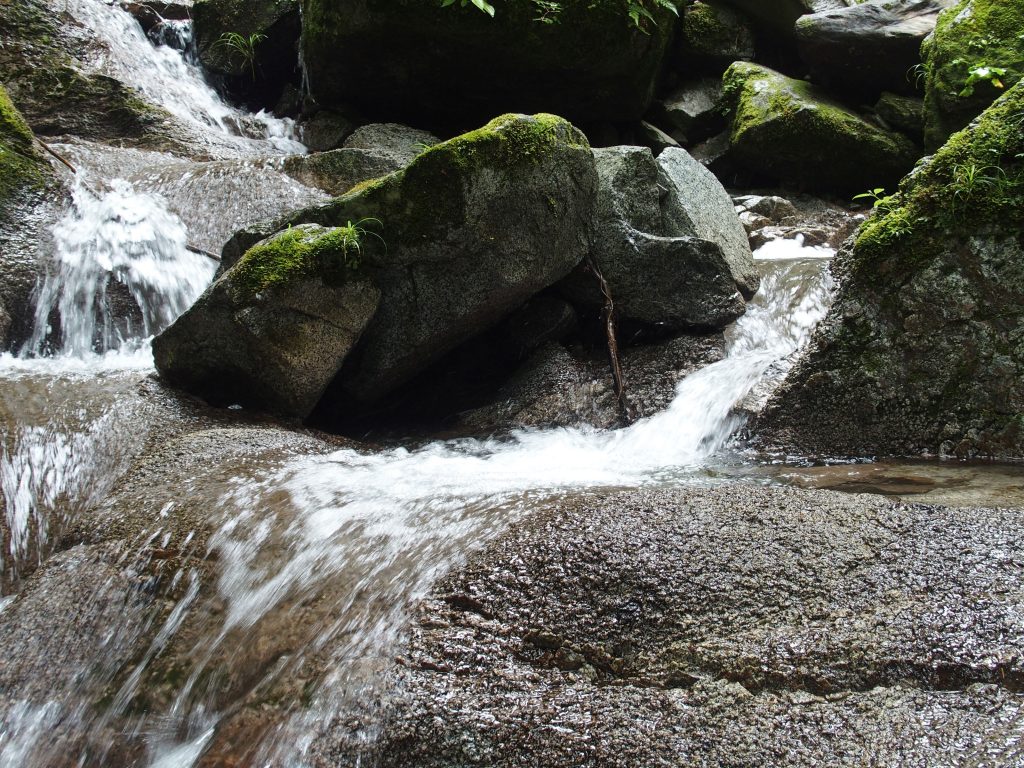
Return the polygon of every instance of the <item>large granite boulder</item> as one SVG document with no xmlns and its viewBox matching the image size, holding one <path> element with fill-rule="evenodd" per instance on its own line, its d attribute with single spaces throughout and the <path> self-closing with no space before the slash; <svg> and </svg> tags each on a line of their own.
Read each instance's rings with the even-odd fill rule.
<svg viewBox="0 0 1024 768">
<path fill-rule="evenodd" d="M 737 62 L 724 74 L 726 96 L 732 105 L 731 142 L 731 159 L 746 169 L 774 180 L 798 185 L 810 190 L 850 193 L 870 188 L 892 186 L 910 170 L 919 154 L 914 144 L 901 134 L 884 130 L 869 122 L 810 83 L 794 79 L 757 64 Z"/>
<path fill-rule="evenodd" d="M 305 417 L 312 410 L 377 309 L 381 292 L 359 267 L 351 236 L 358 234 L 343 228 L 328 228 L 300 224 L 253 247 L 226 276 L 216 281 L 184 315 L 154 341 L 153 349 L 157 367 L 169 382 L 200 395 L 215 405 L 245 404 L 289 416 Z"/>
<path fill-rule="evenodd" d="M 748 240 L 727 194 L 713 175 L 681 149 L 665 149 L 656 160 L 647 148 L 621 146 L 594 150 L 600 181 L 592 259 L 607 283 L 618 318 L 673 330 L 721 329 L 745 312 L 744 295 L 752 295 L 758 284 Z M 593 273 L 582 267 L 563 283 L 563 290 L 574 302 L 589 307 L 601 307 L 606 300 Z"/>
<path fill-rule="evenodd" d="M 1024 455 L 1024 240 L 1020 237 L 1024 218 L 1024 133 L 1019 128 L 1024 109 L 1024 83 L 1018 83 L 968 128 L 956 135 L 906 180 L 896 196 L 883 200 L 836 266 L 843 282 L 834 305 L 805 355 L 767 409 L 758 427 L 765 441 L 807 453 L 856 455 L 920 453 L 1017 457 Z"/>
<path fill-rule="evenodd" d="M 301 31 L 299 0 L 198 0 L 192 9 L 196 45 L 201 63 L 208 71 L 224 77 L 241 93 L 263 92 L 265 101 L 273 103 L 287 82 L 296 78 L 299 64 L 298 44 Z"/>
<path fill-rule="evenodd" d="M 45 230 L 47 222 L 39 210 L 47 197 L 52 197 L 59 185 L 48 163 L 43 157 L 26 122 L 13 105 L 4 88 L 0 85 L 0 347 L 5 349 L 19 330 L 24 334 L 31 312 L 31 294 L 42 268 L 41 244 L 46 242 Z"/>
<path fill-rule="evenodd" d="M 380 291 L 380 304 L 351 354 L 332 357 L 330 366 L 317 367 L 317 385 L 308 384 L 301 402 L 260 396 L 259 405 L 303 416 L 315 400 L 312 392 L 334 380 L 327 406 L 348 408 L 379 400 L 455 347 L 489 328 L 539 291 L 565 276 L 587 254 L 597 183 L 592 154 L 584 135 L 562 119 L 549 115 L 506 115 L 477 130 L 438 145 L 419 155 L 406 169 L 359 186 L 329 204 L 294 214 L 280 226 L 291 226 L 269 241 L 251 248 L 252 231 L 238 235 L 233 249 L 245 252 L 181 320 L 154 343 L 158 368 L 167 378 L 208 396 L 222 387 L 237 398 L 233 372 L 217 372 L 214 384 L 197 386 L 195 355 L 188 353 L 205 326 L 226 312 L 240 312 L 234 297 L 266 305 L 259 316 L 269 318 L 256 334 L 276 334 L 284 351 L 288 333 L 278 333 L 269 322 L 275 310 L 298 312 L 299 291 L 327 291 L 335 285 L 352 292 L 364 278 Z M 340 232 L 356 228 L 357 251 L 337 247 Z M 251 369 L 259 372 L 262 350 L 256 348 Z M 303 353 L 324 356 L 322 347 L 310 346 Z M 225 348 L 233 343 L 230 333 L 219 336 Z M 310 223 L 327 228 L 307 230 L 299 225 Z"/>
<path fill-rule="evenodd" d="M 807 15 L 797 20 L 795 29 L 801 57 L 808 66 L 815 81 L 840 91 L 876 96 L 885 90 L 901 93 L 915 92 L 919 86 L 911 68 L 920 63 L 921 42 L 934 30 L 939 13 L 957 0 L 871 0 L 851 7 Z"/>
<path fill-rule="evenodd" d="M 925 65 L 926 109 L 925 140 L 929 150 L 941 146 L 951 134 L 963 128 L 1002 93 L 1024 75 L 1024 3 L 1019 0 L 962 0 L 941 14 L 934 34 L 925 41 L 921 51 Z"/>
<path fill-rule="evenodd" d="M 303 4 L 303 56 L 311 94 L 324 106 L 349 102 L 371 114 L 402 121 L 477 122 L 503 110 L 555 112 L 575 121 L 638 119 L 648 106 L 663 57 L 670 41 L 675 17 L 667 8 L 652 5 L 653 21 L 630 19 L 627 6 L 618 0 L 565 4 L 545 23 L 538 21 L 538 5 L 527 0 L 512 0 L 499 6 L 493 19 L 468 4 L 441 7 L 440 3 L 385 0 L 305 0 Z"/>
</svg>

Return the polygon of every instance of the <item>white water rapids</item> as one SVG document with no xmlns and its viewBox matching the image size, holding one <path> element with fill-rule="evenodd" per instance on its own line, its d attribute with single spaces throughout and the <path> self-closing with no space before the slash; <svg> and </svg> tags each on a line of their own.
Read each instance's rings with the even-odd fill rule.
<svg viewBox="0 0 1024 768">
<path fill-rule="evenodd" d="M 372 701 L 377 672 L 386 663 L 409 604 L 470 550 L 550 498 L 588 488 L 708 481 L 708 470 L 737 461 L 727 442 L 743 421 L 735 407 L 767 378 L 777 380 L 828 307 L 827 251 L 780 240 L 758 254 L 764 281 L 746 314 L 729 331 L 726 358 L 682 380 L 670 408 L 623 430 L 565 429 L 521 431 L 503 439 L 434 442 L 418 448 L 291 451 L 273 458 L 244 456 L 226 470 L 209 457 L 135 503 L 145 531 L 127 543 L 126 563 L 139 553 L 185 552 L 166 579 L 165 598 L 147 602 L 147 582 L 117 598 L 117 574 L 102 577 L 88 599 L 114 616 L 79 657 L 60 660 L 61 691 L 9 691 L 0 700 L 0 765 L 119 765 L 190 768 L 211 748 L 244 755 L 245 765 L 312 765 L 320 736 Z M 74 18 L 108 44 L 94 66 L 129 83 L 184 123 L 207 155 L 220 153 L 217 167 L 127 150 L 77 146 L 80 187 L 54 231 L 54 267 L 40 284 L 34 332 L 20 355 L 0 360 L 0 409 L 6 418 L 0 465 L 4 511 L 0 526 L 0 617 L 8 616 L 35 593 L 25 579 L 76 526 L 117 523 L 102 503 L 153 437 L 162 395 L 153 395 L 148 340 L 187 308 L 210 280 L 215 264 L 186 246 L 198 232 L 216 240 L 221 229 L 206 227 L 202 216 L 223 218 L 236 228 L 262 210 L 212 208 L 205 212 L 188 196 L 187 174 L 201 175 L 212 186 L 233 172 L 222 162 L 242 158 L 253 184 L 262 183 L 263 158 L 299 150 L 288 122 L 249 117 L 224 104 L 177 51 L 151 45 L 128 14 L 99 0 L 68 0 Z M 248 703 L 283 692 L 295 699 L 280 716 L 248 731 L 232 719 Z M 296 206 L 316 195 L 274 180 Z M 215 745 L 231 732 L 250 737 L 243 750 Z M 224 426 L 208 432 L 227 441 L 237 433 Z"/>
</svg>

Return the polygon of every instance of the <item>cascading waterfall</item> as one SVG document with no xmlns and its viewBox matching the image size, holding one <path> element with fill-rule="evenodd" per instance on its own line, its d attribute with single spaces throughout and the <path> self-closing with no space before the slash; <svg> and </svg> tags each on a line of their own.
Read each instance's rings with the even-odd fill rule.
<svg viewBox="0 0 1024 768">
<path fill-rule="evenodd" d="M 187 503 L 201 505 L 206 536 L 190 532 L 183 544 L 216 561 L 214 582 L 202 584 L 200 567 L 187 557 L 170 579 L 176 588 L 172 605 L 144 608 L 126 603 L 91 657 L 63 671 L 76 685 L 50 699 L 5 700 L 0 711 L 0 763 L 46 766 L 64 760 L 81 765 L 119 764 L 120 754 L 131 754 L 124 764 L 188 768 L 218 744 L 244 699 L 296 679 L 307 680 L 304 698 L 249 733 L 247 759 L 252 765 L 301 766 L 312 758 L 320 736 L 348 714 L 372 706 L 378 675 L 400 630 L 406 607 L 467 551 L 546 500 L 586 488 L 709 481 L 705 468 L 739 460 L 726 449 L 741 420 L 735 406 L 766 378 L 780 377 L 827 308 L 830 294 L 824 251 L 789 241 L 769 244 L 757 255 L 764 275 L 761 291 L 728 334 L 728 356 L 681 381 L 671 408 L 623 430 L 564 429 L 520 431 L 505 439 L 436 442 L 417 449 L 345 450 L 248 466 L 212 491 L 185 485 L 152 516 L 152 526 L 134 543 L 139 553 L 165 549 L 170 537 L 165 521 Z M 185 224 L 156 189 L 195 209 L 185 177 L 195 163 L 125 149 L 123 178 L 110 178 L 119 161 L 108 150 L 82 147 L 76 156 L 80 171 L 71 206 L 55 229 L 55 266 L 39 287 L 34 330 L 20 358 L 3 358 L 0 375 L 9 404 L 0 458 L 0 483 L 6 511 L 0 523 L 0 584 L 9 584 L 47 556 L 49 546 L 76 517 L 94 507 L 139 452 L 149 428 L 145 402 L 137 391 L 152 368 L 147 341 L 187 308 L 209 282 L 216 263 L 188 248 L 190 236 L 216 241 L 223 233 Z M 244 162 L 248 179 L 260 177 L 266 157 L 301 151 L 290 122 L 244 114 L 222 102 L 176 49 L 152 45 L 128 14 L 99 0 L 67 0 L 67 8 L 85 29 L 106 44 L 93 66 L 130 84 L 174 116 L 205 157 Z M 140 713 L 133 705 L 161 664 L 174 665 L 176 686 L 166 702 Z M 132 657 L 130 668 L 111 670 L 111 646 L 142 636 L 149 637 Z M 259 655 L 284 634 L 293 642 L 287 653 Z M 206 164 L 204 179 L 233 173 L 228 164 Z M 296 205 L 310 200 L 308 191 L 280 184 Z M 225 694 L 224 679 L 256 679 Z M 112 695 L 96 708 L 97 689 Z"/>
<path fill-rule="evenodd" d="M 25 355 L 64 355 L 77 357 L 131 348 L 164 329 L 196 299 L 210 281 L 216 266 L 209 257 L 188 250 L 185 227 L 158 196 L 136 192 L 127 181 L 114 180 L 109 191 L 100 197 L 82 182 L 74 189 L 72 207 L 54 229 L 56 264 L 39 288 L 33 333 L 21 352 Z"/>
</svg>

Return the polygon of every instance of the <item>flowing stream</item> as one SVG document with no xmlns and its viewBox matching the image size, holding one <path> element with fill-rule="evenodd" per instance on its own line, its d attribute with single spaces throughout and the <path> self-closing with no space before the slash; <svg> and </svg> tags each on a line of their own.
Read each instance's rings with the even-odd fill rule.
<svg viewBox="0 0 1024 768">
<path fill-rule="evenodd" d="M 53 600 L 60 584 L 80 617 L 74 638 L 36 637 L 42 661 L 37 686 L 15 686 L 18 670 L 0 671 L 0 765 L 77 766 L 316 765 L 341 730 L 351 742 L 372 741 L 376 688 L 410 604 L 466 553 L 537 507 L 584 489 L 714 481 L 745 462 L 728 442 L 742 422 L 736 406 L 782 376 L 829 306 L 828 249 L 803 248 L 798 241 L 772 242 L 756 255 L 764 280 L 746 315 L 729 329 L 727 357 L 682 380 L 670 408 L 623 430 L 561 429 L 516 432 L 505 439 L 445 441 L 411 448 L 342 447 L 228 414 L 188 428 L 191 411 L 153 381 L 149 340 L 189 306 L 210 281 L 216 264 L 195 249 L 216 251 L 235 228 L 275 213 L 261 201 L 274 196 L 287 208 L 322 200 L 322 194 L 285 179 L 274 170 L 282 153 L 302 152 L 287 121 L 243 114 L 223 103 L 177 50 L 151 44 L 128 14 L 99 0 L 69 0 L 66 5 L 82 25 L 108 44 L 95 67 L 125 81 L 178 118 L 202 150 L 203 162 L 73 141 L 61 147 L 80 168 L 72 202 L 55 228 L 53 267 L 40 285 L 34 331 L 20 353 L 0 359 L 0 404 L 5 432 L 0 447 L 0 625 L 14 613 L 26 624 L 35 600 Z M 130 468 L 143 451 L 158 451 L 176 470 L 133 486 Z M 88 541 L 83 525 L 116 530 L 117 556 Z M 52 558 L 50 581 L 26 578 Z M 69 537 L 84 544 L 56 553 L 56 544 Z"/>
</svg>

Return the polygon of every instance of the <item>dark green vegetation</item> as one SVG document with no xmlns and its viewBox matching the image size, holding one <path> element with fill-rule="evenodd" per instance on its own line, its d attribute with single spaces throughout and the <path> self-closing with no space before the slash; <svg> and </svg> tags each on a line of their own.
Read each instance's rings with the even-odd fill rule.
<svg viewBox="0 0 1024 768">
<path fill-rule="evenodd" d="M 313 96 L 324 104 L 351 103 L 379 117 L 428 124 L 479 124 L 499 111 L 556 112 L 573 121 L 637 119 L 644 113 L 652 97 L 656 78 L 673 31 L 674 12 L 649 2 L 650 20 L 641 17 L 640 29 L 622 0 L 564 0 L 557 14 L 558 23 L 537 23 L 537 5 L 524 0 L 497 3 L 494 19 L 471 6 L 445 8 L 420 0 L 305 0 L 303 7 L 303 54 Z"/>
<path fill-rule="evenodd" d="M 762 426 L 776 443 L 829 454 L 900 454 L 933 453 L 1014 457 L 1024 455 L 1024 212 L 1024 82 L 1013 87 L 970 126 L 956 135 L 903 182 L 897 195 L 881 200 L 873 217 L 862 227 L 851 250 L 836 264 L 844 285 L 819 335 L 817 344 L 802 360 L 764 416 Z"/>
</svg>

